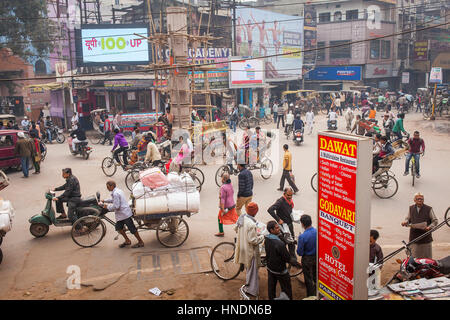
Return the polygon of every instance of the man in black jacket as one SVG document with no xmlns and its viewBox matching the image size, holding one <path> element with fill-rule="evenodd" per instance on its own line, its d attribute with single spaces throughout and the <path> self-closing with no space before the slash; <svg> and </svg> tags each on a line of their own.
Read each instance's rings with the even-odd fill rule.
<svg viewBox="0 0 450 320">
<path fill-rule="evenodd" d="M 286 223 L 292 236 L 292 239 L 295 239 L 294 230 L 291 214 L 294 204 L 292 198 L 293 192 L 292 188 L 288 187 L 284 189 L 284 193 L 282 197 L 277 200 L 268 210 L 268 213 L 276 220 L 279 225 Z M 291 255 L 292 259 L 296 261 L 295 247 L 294 243 L 288 245 L 290 255 Z"/>
<path fill-rule="evenodd" d="M 56 197 L 52 200 L 56 201 L 56 212 L 62 214 L 56 219 L 67 219 L 64 208 L 63 203 L 67 201 L 68 209 L 68 215 L 69 219 L 73 224 L 77 219 L 76 212 L 76 208 L 81 199 L 80 185 L 78 179 L 73 175 L 70 168 L 66 168 L 62 170 L 62 175 L 66 182 L 65 184 L 52 190 L 53 191 L 60 191 L 65 190 L 65 192 L 58 197 Z"/>
<path fill-rule="evenodd" d="M 78 151 L 77 150 L 77 144 L 78 144 L 87 140 L 86 135 L 84 129 L 81 128 L 81 126 L 78 126 L 77 129 L 72 132 L 71 132 L 70 136 L 73 138 L 72 143 L 72 147 L 74 152 Z"/>
<path fill-rule="evenodd" d="M 291 256 L 287 250 L 284 242 L 279 238 L 280 232 L 280 228 L 276 221 L 269 221 L 267 224 L 267 230 L 271 233 L 265 236 L 265 243 L 264 241 L 266 255 L 268 278 L 268 296 L 269 300 L 274 300 L 276 296 L 276 287 L 278 280 L 280 283 L 281 291 L 284 292 L 292 301 L 292 290 L 290 276 L 286 264 L 290 262 Z"/>
<path fill-rule="evenodd" d="M 243 206 L 247 207 L 248 203 L 252 202 L 253 188 L 253 177 L 251 172 L 242 164 L 238 164 L 238 169 L 240 172 L 238 176 L 238 191 L 236 205 L 236 210 L 238 215 L 241 216 L 241 210 Z"/>
</svg>

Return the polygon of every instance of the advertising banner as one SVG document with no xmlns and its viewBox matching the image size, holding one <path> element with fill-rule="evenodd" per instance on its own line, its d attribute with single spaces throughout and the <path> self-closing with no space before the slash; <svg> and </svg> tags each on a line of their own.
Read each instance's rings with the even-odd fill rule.
<svg viewBox="0 0 450 320">
<path fill-rule="evenodd" d="M 409 84 L 410 74 L 409 72 L 402 72 L 402 83 L 405 84 Z"/>
<path fill-rule="evenodd" d="M 393 73 L 393 69 L 391 64 L 366 64 L 365 69 L 365 78 L 379 78 L 392 77 Z"/>
<path fill-rule="evenodd" d="M 264 79 L 265 72 L 264 71 L 264 60 L 262 59 L 244 60 L 246 59 L 239 60 L 234 58 L 230 63 L 230 81 L 229 88 L 248 88 L 263 87 L 265 82 Z"/>
<path fill-rule="evenodd" d="M 369 166 L 364 164 L 360 168 L 360 162 L 366 160 L 370 163 L 370 140 L 345 134 L 333 133 L 319 133 L 318 138 L 318 235 L 317 244 L 318 292 L 327 299 L 334 300 L 343 300 L 364 299 L 367 295 L 367 275 L 363 269 L 368 267 L 368 244 L 370 221 L 370 198 L 363 204 L 365 211 L 358 207 L 358 201 L 366 201 L 358 196 L 358 184 L 365 179 L 370 181 Z M 367 182 L 366 189 L 360 189 L 360 194 L 367 194 L 371 185 Z M 360 144 L 363 140 L 365 144 L 361 150 Z M 365 241 L 360 240 L 366 237 Z"/>
<path fill-rule="evenodd" d="M 327 80 L 342 81 L 361 80 L 361 76 L 362 72 L 360 66 L 351 66 L 329 67 L 321 67 L 319 66 L 314 69 L 305 75 L 305 79 L 310 80 Z"/>
<path fill-rule="evenodd" d="M 440 67 L 432 67 L 430 74 L 429 84 L 430 83 L 442 83 L 442 68 Z"/>
<path fill-rule="evenodd" d="M 428 59 L 428 41 L 422 41 L 418 42 L 415 42 L 414 45 L 413 59 L 416 61 L 427 61 Z"/>
<path fill-rule="evenodd" d="M 150 51 L 148 41 L 136 35 L 148 36 L 148 27 L 144 25 L 83 25 L 81 29 L 76 37 L 77 41 L 77 55 L 82 65 L 97 65 L 120 64 L 148 64 L 150 60 Z"/>
<path fill-rule="evenodd" d="M 237 8 L 236 13 L 237 18 L 236 27 L 236 39 L 234 39 L 238 56 L 244 56 L 259 57 L 282 54 L 284 53 L 288 55 L 268 57 L 265 61 L 266 80 L 270 82 L 300 79 L 302 75 L 303 56 L 302 51 L 304 42 L 303 31 L 304 21 L 302 17 L 286 15 L 258 9 L 250 8 Z"/>
<path fill-rule="evenodd" d="M 159 117 L 163 115 L 163 113 L 153 112 L 151 113 L 144 113 L 126 114 L 122 114 L 121 119 L 121 128 L 123 128 L 126 130 L 132 130 L 136 123 L 136 122 L 140 123 L 141 129 L 145 130 L 149 127 L 156 123 Z"/>
</svg>

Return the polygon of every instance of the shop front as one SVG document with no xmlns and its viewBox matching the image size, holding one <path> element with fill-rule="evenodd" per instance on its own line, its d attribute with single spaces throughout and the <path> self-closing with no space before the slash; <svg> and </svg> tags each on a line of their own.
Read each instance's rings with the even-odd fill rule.
<svg viewBox="0 0 450 320">
<path fill-rule="evenodd" d="M 357 84 L 361 81 L 362 73 L 362 66 L 317 66 L 317 67 L 305 74 L 305 88 L 313 90 L 324 91 L 331 91 L 348 90 L 348 87 Z"/>
<path fill-rule="evenodd" d="M 391 90 L 398 89 L 401 79 L 399 81 L 398 77 L 394 77 L 394 73 L 392 64 L 366 64 L 364 72 L 364 85 L 369 86 L 376 88 L 383 89 L 387 89 Z"/>
</svg>

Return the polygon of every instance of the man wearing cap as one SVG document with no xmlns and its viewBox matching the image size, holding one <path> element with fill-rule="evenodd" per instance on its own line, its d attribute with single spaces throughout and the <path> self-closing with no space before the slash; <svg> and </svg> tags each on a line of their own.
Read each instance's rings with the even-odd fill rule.
<svg viewBox="0 0 450 320">
<path fill-rule="evenodd" d="M 436 226 L 438 222 L 432 207 L 424 204 L 424 195 L 420 193 L 415 193 L 414 200 L 415 204 L 409 207 L 409 211 L 407 216 L 401 225 L 406 227 L 409 226 L 410 228 L 409 240 L 410 242 L 419 237 Z M 432 259 L 432 243 L 433 239 L 431 233 L 414 243 L 410 246 L 411 250 L 412 256 L 416 258 L 427 258 Z"/>
<path fill-rule="evenodd" d="M 33 150 L 32 144 L 30 140 L 26 138 L 23 132 L 18 132 L 17 134 L 18 140 L 17 140 L 15 148 L 14 153 L 19 155 L 21 159 L 21 163 L 22 171 L 24 175 L 23 178 L 28 178 L 29 174 L 30 158 L 34 155 Z"/>
<path fill-rule="evenodd" d="M 257 233 L 257 222 L 254 217 L 255 217 L 258 211 L 258 205 L 251 201 L 246 208 L 246 214 L 240 216 L 234 228 L 237 234 L 237 238 L 234 258 L 234 262 L 238 264 L 243 264 L 247 270 L 246 275 L 246 284 L 241 287 L 241 294 L 248 294 L 255 297 L 259 295 L 259 282 L 258 269 L 261 265 L 261 259 L 259 246 L 264 240 L 264 235 Z"/>
<path fill-rule="evenodd" d="M 25 131 L 29 131 L 29 129 L 30 123 L 27 116 L 25 116 L 23 120 L 21 122 L 22 129 Z"/>
</svg>

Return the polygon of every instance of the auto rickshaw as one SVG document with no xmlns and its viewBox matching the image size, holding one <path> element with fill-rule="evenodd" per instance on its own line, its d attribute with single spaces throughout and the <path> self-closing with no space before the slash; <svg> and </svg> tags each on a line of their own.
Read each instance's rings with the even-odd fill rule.
<svg viewBox="0 0 450 320">
<path fill-rule="evenodd" d="M 9 121 L 12 121 L 14 126 L 15 124 L 16 126 L 17 122 L 16 116 L 9 114 L 1 114 L 0 117 L 0 123 L 4 126 L 2 127 L 6 127 Z"/>
</svg>

